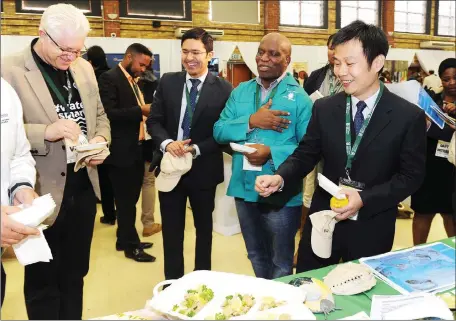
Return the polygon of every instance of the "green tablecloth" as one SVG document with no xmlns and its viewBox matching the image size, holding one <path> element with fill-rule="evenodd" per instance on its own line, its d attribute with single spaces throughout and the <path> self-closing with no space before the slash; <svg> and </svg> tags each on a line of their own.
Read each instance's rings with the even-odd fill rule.
<svg viewBox="0 0 456 321">
<path fill-rule="evenodd" d="M 371 301 L 373 295 L 391 295 L 400 294 L 399 292 L 381 280 L 377 279 L 377 284 L 369 291 L 364 294 L 361 294 L 349 296 L 342 296 L 334 295 L 336 307 L 343 309 L 340 311 L 335 311 L 328 315 L 328 319 L 333 320 L 342 318 L 353 315 L 359 312 L 363 311 L 370 315 Z M 293 279 L 299 277 L 313 277 L 322 280 L 330 271 L 336 267 L 336 265 L 332 265 L 327 267 L 298 274 L 292 275 L 277 279 L 278 281 L 287 283 Z M 454 236 L 453 238 L 449 238 L 438 241 L 446 244 L 455 247 Z M 324 320 L 324 314 L 315 314 L 318 320 Z M 358 260 L 353 262 L 358 263 Z"/>
</svg>

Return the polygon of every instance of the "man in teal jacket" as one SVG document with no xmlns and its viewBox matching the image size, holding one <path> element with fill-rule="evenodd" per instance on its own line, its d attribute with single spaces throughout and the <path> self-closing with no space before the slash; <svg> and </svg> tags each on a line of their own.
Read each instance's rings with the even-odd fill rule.
<svg viewBox="0 0 456 321">
<path fill-rule="evenodd" d="M 286 70 L 291 60 L 291 42 L 285 37 L 277 33 L 270 33 L 263 38 L 259 46 L 256 59 L 259 77 L 240 84 L 232 93 L 218 121 L 214 127 L 214 138 L 219 144 L 235 143 L 248 145 L 258 150 L 251 154 L 233 153 L 232 175 L 227 194 L 234 197 L 242 231 L 248 253 L 256 276 L 262 278 L 271 279 L 291 274 L 294 251 L 294 237 L 299 227 L 302 207 L 302 186 L 288 192 L 278 193 L 271 198 L 262 198 L 255 190 L 256 176 L 275 173 L 276 169 L 293 152 L 304 135 L 311 115 L 312 102 L 303 89 Z"/>
</svg>

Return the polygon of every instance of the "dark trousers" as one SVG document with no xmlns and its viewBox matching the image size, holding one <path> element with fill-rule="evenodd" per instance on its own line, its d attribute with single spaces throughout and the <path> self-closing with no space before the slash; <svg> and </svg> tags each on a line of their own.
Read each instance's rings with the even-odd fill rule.
<svg viewBox="0 0 456 321">
<path fill-rule="evenodd" d="M 102 210 L 105 217 L 110 220 L 115 220 L 116 216 L 114 198 L 114 194 L 111 182 L 109 176 L 109 165 L 102 164 L 97 166 L 98 171 L 99 181 L 101 196 L 101 200 Z"/>
<path fill-rule="evenodd" d="M 164 266 L 166 279 L 178 279 L 184 275 L 184 263 L 183 248 L 187 197 L 189 198 L 192 209 L 196 234 L 195 261 L 195 270 L 211 270 L 212 232 L 213 225 L 212 214 L 215 204 L 215 197 L 216 187 L 205 189 L 197 189 L 192 187 L 190 179 L 183 178 L 171 192 L 159 192 L 159 197 L 162 221 L 162 229 L 164 253 Z"/>
<path fill-rule="evenodd" d="M 1 285 L 1 305 L 0 307 L 3 306 L 3 303 L 5 295 L 6 278 L 6 274 L 5 272 L 2 264 L 0 262 L 1 266 L 1 281 L 0 279 Z"/>
<path fill-rule="evenodd" d="M 391 251 L 394 239 L 395 229 L 395 215 L 390 215 L 390 213 L 382 213 L 371 219 L 367 220 L 352 221 L 348 219 L 337 223 L 333 234 L 332 245 L 332 252 L 330 258 L 326 259 L 321 258 L 314 254 L 312 250 L 311 243 L 312 223 L 310 219 L 305 223 L 302 237 L 299 244 L 296 273 L 300 273 L 311 270 L 320 268 L 339 263 L 342 258 L 343 263 L 361 258 L 382 254 Z"/>
<path fill-rule="evenodd" d="M 27 312 L 30 320 L 38 320 L 81 319 L 83 306 L 83 290 L 84 278 L 89 270 L 90 251 L 96 212 L 96 197 L 90 183 L 88 188 L 76 190 L 72 193 L 64 192 L 64 196 L 59 214 L 53 226 L 43 232 L 52 251 L 53 259 L 48 263 L 40 262 L 25 267 L 25 275 L 24 290 Z"/>
<path fill-rule="evenodd" d="M 125 248 L 133 249 L 139 247 L 140 241 L 135 225 L 136 219 L 136 204 L 139 200 L 144 172 L 144 162 L 141 160 L 137 160 L 132 166 L 124 167 L 120 167 L 113 165 L 109 165 L 109 175 L 113 188 L 117 214 L 117 222 L 118 226 L 117 233 L 117 242 Z"/>
</svg>

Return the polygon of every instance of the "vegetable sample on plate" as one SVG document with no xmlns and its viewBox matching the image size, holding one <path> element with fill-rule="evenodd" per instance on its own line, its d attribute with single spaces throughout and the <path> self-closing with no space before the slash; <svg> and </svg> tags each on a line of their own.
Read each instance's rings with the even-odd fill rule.
<svg viewBox="0 0 456 321">
<path fill-rule="evenodd" d="M 280 306 L 282 306 L 286 304 L 286 301 L 279 301 L 272 297 L 263 297 L 261 303 L 259 310 L 260 311 L 268 310 L 269 309 L 276 308 Z"/>
<path fill-rule="evenodd" d="M 222 312 L 215 314 L 215 316 L 206 319 L 221 320 L 227 320 L 232 317 L 244 315 L 254 306 L 255 302 L 255 298 L 251 295 L 246 294 L 242 295 L 243 294 L 236 294 L 227 296 L 224 301 L 222 305 Z"/>
<path fill-rule="evenodd" d="M 213 299 L 214 295 L 213 291 L 205 285 L 201 285 L 196 289 L 192 289 L 188 290 L 183 300 L 180 305 L 174 305 L 171 311 L 177 312 L 188 317 L 192 317 L 196 315 L 199 311 Z"/>
</svg>

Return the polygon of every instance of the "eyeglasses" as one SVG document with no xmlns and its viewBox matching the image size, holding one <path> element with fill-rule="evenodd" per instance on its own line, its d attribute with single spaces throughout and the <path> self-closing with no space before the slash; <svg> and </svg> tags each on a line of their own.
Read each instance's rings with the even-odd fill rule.
<svg viewBox="0 0 456 321">
<path fill-rule="evenodd" d="M 78 57 L 86 53 L 87 51 L 87 49 L 85 45 L 84 44 L 84 48 L 81 50 L 77 50 L 75 51 L 67 49 L 62 48 L 47 32 L 48 31 L 44 31 L 45 33 L 49 38 L 62 53 L 64 55 L 73 55 L 77 57 Z"/>
<path fill-rule="evenodd" d="M 182 56 L 189 56 L 187 55 L 192 54 L 192 56 L 197 57 L 206 53 L 208 52 L 204 51 L 206 52 L 196 51 L 190 50 L 192 51 L 186 50 L 182 50 L 181 52 Z"/>
</svg>

